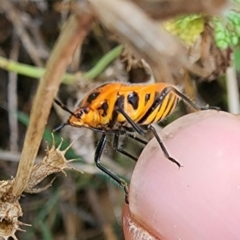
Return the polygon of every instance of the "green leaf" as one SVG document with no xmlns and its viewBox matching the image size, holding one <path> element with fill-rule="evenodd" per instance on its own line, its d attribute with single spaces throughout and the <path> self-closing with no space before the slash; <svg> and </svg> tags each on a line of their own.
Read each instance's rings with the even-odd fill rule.
<svg viewBox="0 0 240 240">
<path fill-rule="evenodd" d="M 223 19 L 213 18 L 214 34 L 215 39 L 217 46 L 221 49 L 225 49 L 228 47 L 233 47 L 237 46 L 240 42 L 240 13 L 232 10 L 228 10 L 226 14 L 226 19 Z"/>
<path fill-rule="evenodd" d="M 204 30 L 204 19 L 202 15 L 192 14 L 194 15 L 183 16 L 167 21 L 164 24 L 164 28 L 168 31 L 177 36 L 185 43 L 190 46 L 194 44 L 195 43 L 197 39 Z"/>
</svg>

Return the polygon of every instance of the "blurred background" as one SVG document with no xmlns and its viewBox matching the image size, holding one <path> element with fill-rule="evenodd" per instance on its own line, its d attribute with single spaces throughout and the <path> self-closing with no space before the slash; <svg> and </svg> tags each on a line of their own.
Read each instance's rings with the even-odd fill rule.
<svg viewBox="0 0 240 240">
<path fill-rule="evenodd" d="M 94 160 L 95 148 L 100 135 L 89 130 L 74 128 L 68 126 L 55 133 L 56 145 L 60 143 L 61 136 L 64 140 L 62 150 L 74 141 L 73 145 L 66 155 L 66 159 L 78 159 L 71 165 L 83 173 L 72 170 L 67 170 L 67 177 L 59 173 L 52 186 L 46 190 L 37 194 L 26 194 L 21 200 L 23 211 L 21 221 L 33 225 L 25 228 L 26 232 L 16 234 L 20 239 L 43 240 L 78 239 L 95 240 L 108 239 L 123 239 L 121 224 L 121 216 L 124 199 L 124 193 L 114 182 L 104 175 L 95 167 Z M 0 6 L 0 129 L 0 180 L 8 180 L 15 176 L 22 147 L 29 119 L 33 99 L 35 95 L 39 79 L 42 75 L 47 60 L 62 28 L 71 13 L 74 2 L 70 1 L 32 1 L 2 0 Z M 200 77 L 184 69 L 172 67 L 172 73 L 174 84 L 179 85 L 183 92 L 200 105 L 207 105 L 217 106 L 224 110 L 239 115 L 240 47 L 240 15 L 237 0 L 233 9 L 228 9 L 222 16 L 212 17 L 202 14 L 185 15 L 156 22 L 181 41 L 188 51 L 189 58 L 208 72 L 206 76 Z M 155 81 L 151 70 L 146 62 L 134 54 L 130 46 L 120 44 L 117 34 L 109 31 L 100 22 L 96 20 L 81 49 L 77 49 L 72 61 L 60 87 L 57 98 L 70 109 L 74 110 L 81 99 L 85 96 L 87 92 L 104 83 L 114 81 L 133 83 L 150 83 Z M 135 162 L 111 149 L 111 135 L 108 143 L 101 161 L 129 183 Z M 70 115 L 58 106 L 54 105 L 50 114 L 36 162 L 40 161 L 45 155 L 46 146 L 52 144 L 51 130 L 67 120 Z M 131 139 L 123 138 L 121 141 L 122 147 L 135 156 L 139 156 L 144 146 Z M 162 122 L 159 129 L 192 110 L 180 103 L 175 113 Z M 41 186 L 51 181 L 54 176 L 49 176 Z M 8 63 L 9 58 L 14 62 Z M 132 15 L 126 22 L 131 20 Z M 146 137 L 151 139 L 150 135 Z"/>
</svg>

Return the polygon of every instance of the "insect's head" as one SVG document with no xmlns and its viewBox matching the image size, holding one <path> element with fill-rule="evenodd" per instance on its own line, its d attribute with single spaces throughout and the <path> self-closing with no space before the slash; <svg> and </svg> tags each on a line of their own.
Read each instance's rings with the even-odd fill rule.
<svg viewBox="0 0 240 240">
<path fill-rule="evenodd" d="M 88 114 L 92 115 L 91 114 L 91 112 L 89 108 L 90 107 L 80 107 L 74 111 L 69 118 L 67 122 L 70 125 L 74 127 L 86 127 L 88 126 L 86 120 L 88 118 Z"/>
<path fill-rule="evenodd" d="M 55 104 L 56 103 L 64 110 L 71 114 L 68 120 L 55 129 L 53 130 L 56 131 L 62 129 L 64 126 L 69 125 L 73 126 L 74 127 L 95 127 L 95 122 L 99 121 L 98 120 L 98 114 L 87 106 L 81 106 L 79 107 L 73 112 L 66 107 L 57 100 L 55 100 Z"/>
</svg>

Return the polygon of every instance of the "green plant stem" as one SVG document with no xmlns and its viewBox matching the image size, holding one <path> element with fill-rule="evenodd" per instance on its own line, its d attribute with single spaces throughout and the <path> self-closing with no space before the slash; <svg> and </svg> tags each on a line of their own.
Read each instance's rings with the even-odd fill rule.
<svg viewBox="0 0 240 240">
<path fill-rule="evenodd" d="M 36 78 L 40 79 L 43 75 L 45 72 L 45 68 L 42 68 L 16 62 L 12 60 L 9 60 L 1 56 L 0 57 L 0 68 L 1 68 L 8 71 L 14 72 L 18 74 L 24 75 L 29 77 Z M 112 62 L 121 54 L 122 50 L 122 46 L 120 45 L 110 51 L 102 57 L 94 67 L 87 72 L 82 75 L 82 77 L 91 80 L 97 77 L 100 73 L 104 71 L 108 65 Z M 76 82 L 78 77 L 76 76 L 78 75 L 72 74 L 67 73 L 63 76 L 62 83 L 70 85 Z"/>
<path fill-rule="evenodd" d="M 114 61 L 121 53 L 123 48 L 120 44 L 119 46 L 118 46 L 114 48 L 102 57 L 94 67 L 87 72 L 83 74 L 83 77 L 89 79 L 93 79 L 96 77 L 106 69 L 108 65 Z"/>
<path fill-rule="evenodd" d="M 234 63 L 235 67 L 238 72 L 240 71 L 240 47 L 236 47 L 238 48 L 235 48 L 234 55 Z"/>
</svg>

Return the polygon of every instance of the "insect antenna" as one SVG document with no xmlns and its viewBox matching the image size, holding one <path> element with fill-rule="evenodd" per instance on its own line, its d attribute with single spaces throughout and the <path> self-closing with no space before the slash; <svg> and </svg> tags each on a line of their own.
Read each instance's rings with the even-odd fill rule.
<svg viewBox="0 0 240 240">
<path fill-rule="evenodd" d="M 63 104 L 58 100 L 56 99 L 54 99 L 54 102 L 58 105 L 64 110 L 74 116 L 77 116 L 74 114 L 75 113 L 70 110 Z M 54 132 L 58 131 L 64 127 L 64 126 L 69 125 L 67 121 L 66 123 L 63 123 L 54 129 L 53 128 L 53 132 Z"/>
<path fill-rule="evenodd" d="M 54 129 L 53 130 L 54 134 L 57 130 L 58 131 L 64 127 L 64 126 L 68 125 L 68 123 L 64 123 L 60 125 Z"/>
<path fill-rule="evenodd" d="M 56 99 L 54 99 L 54 102 L 58 105 L 64 110 L 74 116 L 75 116 L 74 112 L 73 112 L 69 109 L 63 104 L 59 101 Z"/>
</svg>

